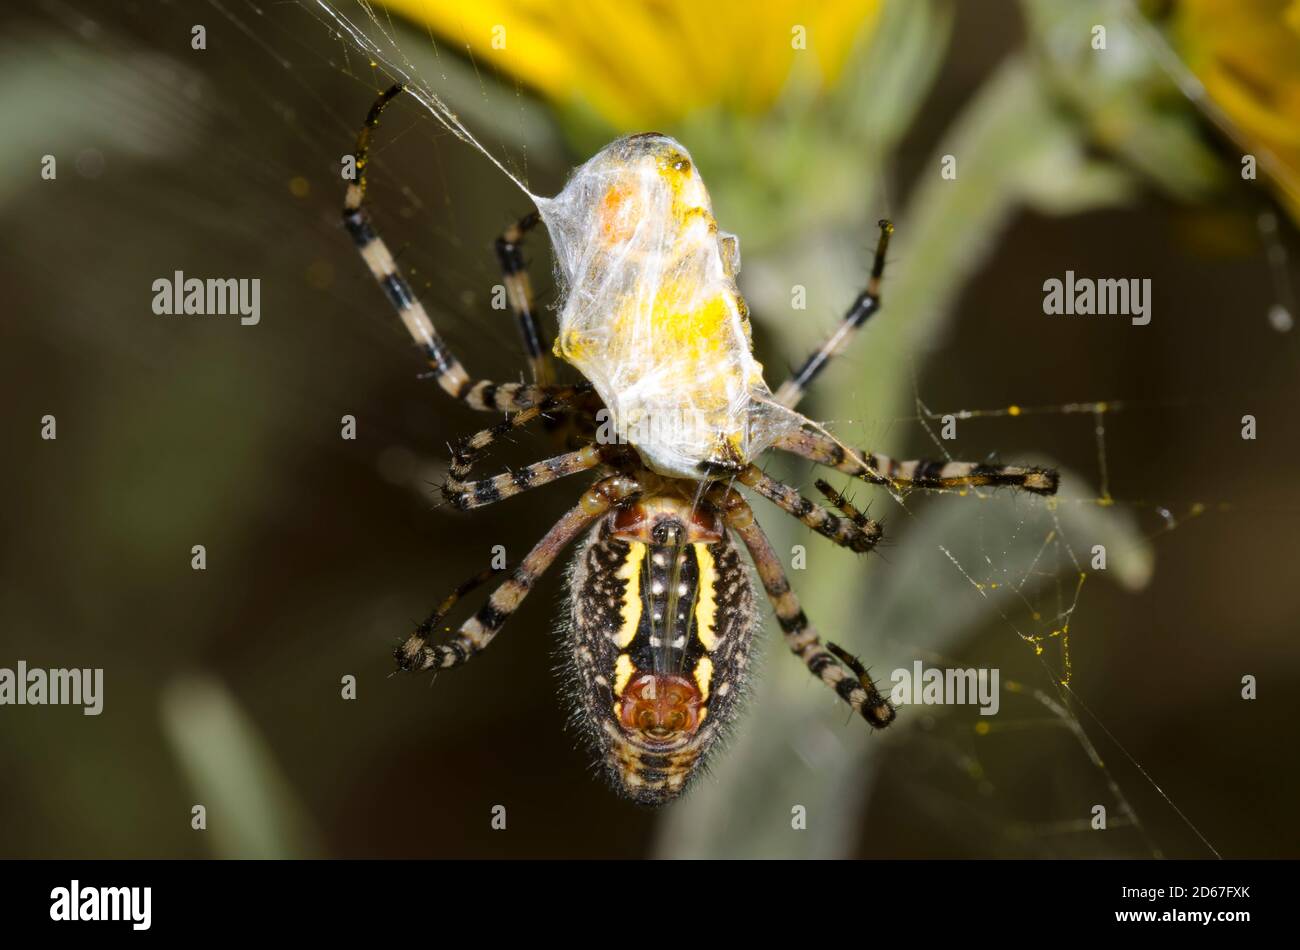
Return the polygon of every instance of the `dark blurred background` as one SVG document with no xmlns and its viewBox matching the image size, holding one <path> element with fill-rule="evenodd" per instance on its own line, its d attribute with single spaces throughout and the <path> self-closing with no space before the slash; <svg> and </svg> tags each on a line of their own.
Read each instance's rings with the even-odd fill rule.
<svg viewBox="0 0 1300 950">
<path fill-rule="evenodd" d="M 0 12 L 0 109 L 5 118 L 3 281 L 4 582 L 0 599 L 0 665 L 104 667 L 105 713 L 53 707 L 0 707 L 0 855 L 23 856 L 635 857 L 657 852 L 658 815 L 623 804 L 599 783 L 563 723 L 551 620 L 563 601 L 560 571 L 547 579 L 485 656 L 450 675 L 393 677 L 390 651 L 416 619 L 500 545 L 521 552 L 545 531 L 572 496 L 563 487 L 466 515 L 435 507 L 446 443 L 486 419 L 450 403 L 429 379 L 338 224 L 338 164 L 383 77 L 304 5 L 33 2 Z M 1108 772 L 1095 767 L 1066 727 L 1033 723 L 1001 733 L 970 770 L 971 723 L 919 715 L 869 752 L 880 758 L 855 835 L 840 851 L 868 857 L 1208 854 L 1178 810 L 1225 856 L 1295 856 L 1300 850 L 1294 725 L 1300 676 L 1297 621 L 1297 341 L 1266 318 L 1278 298 L 1249 202 L 1189 209 L 1146 190 L 1125 207 L 1068 217 L 1019 212 L 1000 235 L 960 234 L 990 255 L 960 295 L 948 333 L 916 370 L 917 393 L 936 410 L 1123 400 L 1127 407 L 1104 418 L 1109 486 L 1154 545 L 1155 574 L 1140 592 L 1090 580 L 1073 620 L 1072 687 L 1106 728 L 1082 716 Z M 511 319 L 487 306 L 496 275 L 490 242 L 528 203 L 497 171 L 411 106 L 386 119 L 371 195 L 387 239 L 473 373 L 511 379 L 522 371 Z M 900 206 L 973 91 L 1025 37 L 1016 4 L 962 4 L 935 83 L 890 164 L 891 202 Z M 1099 462 L 1091 415 L 1054 413 L 964 421 L 955 454 L 1049 457 L 1095 481 Z M 1042 280 L 1065 273 L 1151 277 L 1155 319 L 1140 331 L 1115 318 L 1046 319 Z M 151 283 L 180 269 L 190 276 L 259 276 L 262 319 L 154 316 Z M 1026 681 L 1044 675 L 1032 652 L 991 621 L 960 652 Z M 900 457 L 934 450 L 910 415 L 876 420 L 858 403 L 838 412 L 833 389 L 823 416 L 858 415 Z M 1092 801 L 1108 801 L 1113 779 L 1141 817 L 1142 831 L 1118 821 L 1104 839 L 1079 824 Z M 578 156 L 558 146 L 526 155 L 531 188 L 553 194 Z M 872 347 L 863 340 L 827 383 L 873 373 Z M 795 358 L 760 328 L 758 347 L 774 382 Z M 550 446 L 541 435 L 523 435 L 498 464 L 540 457 Z M 544 240 L 530 251 L 541 297 L 553 302 Z M 769 623 L 767 672 L 789 661 Z M 855 729 L 829 701 L 821 709 L 830 730 Z M 508 806 L 508 833 L 490 830 L 492 805 Z M 207 804 L 209 831 L 190 829 L 193 804 Z M 1259 700 L 1239 699 L 1244 674 L 1259 677 Z M 40 156 L 57 155 L 58 179 L 40 180 Z M 193 23 L 207 24 L 207 51 L 189 48 Z M 1279 212 L 1281 239 L 1296 260 L 1295 230 Z M 40 440 L 40 418 L 57 417 L 58 441 Z M 1244 413 L 1258 418 L 1258 440 L 1239 438 Z M 193 544 L 207 546 L 207 571 L 190 569 Z M 357 417 L 356 441 L 339 438 L 343 414 Z M 357 700 L 340 698 L 342 676 L 357 677 Z M 488 96 L 458 107 L 471 126 Z M 852 569 L 888 572 L 887 561 L 867 560 Z"/>
</svg>

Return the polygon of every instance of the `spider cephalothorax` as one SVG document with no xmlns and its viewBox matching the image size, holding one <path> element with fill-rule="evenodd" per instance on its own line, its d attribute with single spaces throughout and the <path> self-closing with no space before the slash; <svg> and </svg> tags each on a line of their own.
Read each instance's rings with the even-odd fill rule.
<svg viewBox="0 0 1300 950">
<path fill-rule="evenodd" d="M 495 245 L 534 379 L 530 384 L 473 380 L 449 349 L 400 273 L 363 205 L 369 137 L 395 86 L 373 106 L 357 142 L 357 180 L 348 187 L 343 223 L 445 391 L 471 408 L 506 414 L 504 421 L 461 440 L 453 454 L 443 494 L 457 509 L 473 509 L 584 471 L 598 477 L 477 610 L 455 630 L 442 630 L 443 620 L 461 596 L 504 571 L 485 569 L 453 591 L 395 653 L 402 670 L 456 667 L 484 650 L 565 546 L 581 541 L 569 579 L 566 660 L 574 720 L 616 789 L 638 803 L 659 805 L 679 795 L 731 721 L 744 694 L 758 618 L 754 585 L 738 550 L 745 547 L 791 651 L 863 719 L 881 729 L 895 714 L 854 655 L 820 638 L 801 609 L 780 561 L 738 488 L 746 487 L 838 545 L 863 553 L 878 544 L 882 530 L 823 480 L 815 483 L 830 507 L 820 506 L 757 468 L 754 460 L 767 448 L 787 452 L 861 480 L 902 490 L 1008 486 L 1047 496 L 1057 491 L 1057 473 L 1043 468 L 942 461 L 900 461 L 848 448 L 794 409 L 810 382 L 876 310 L 891 225 L 883 221 L 870 279 L 830 338 L 773 395 L 753 354 L 748 310 L 734 282 L 740 265 L 737 238 L 718 229 L 700 174 L 681 144 L 656 132 L 619 139 L 574 172 L 564 190 L 503 234 Z M 582 372 L 584 382 L 559 385 L 533 307 L 522 251 L 523 236 L 541 219 L 551 233 L 564 300 L 554 352 Z M 569 451 L 516 470 L 471 480 L 472 470 L 494 440 L 543 416 L 569 423 L 553 427 Z"/>
</svg>

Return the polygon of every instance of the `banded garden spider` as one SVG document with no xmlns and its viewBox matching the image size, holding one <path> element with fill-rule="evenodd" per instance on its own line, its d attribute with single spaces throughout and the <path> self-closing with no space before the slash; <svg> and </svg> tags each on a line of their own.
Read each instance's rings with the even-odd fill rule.
<svg viewBox="0 0 1300 950">
<path fill-rule="evenodd" d="M 481 507 L 584 471 L 599 476 L 468 620 L 435 641 L 441 624 L 460 597 L 506 570 L 485 570 L 455 589 L 395 652 L 399 668 L 408 671 L 457 667 L 485 649 L 567 544 L 582 541 L 568 579 L 567 647 L 575 721 L 615 789 L 640 804 L 659 805 L 679 795 L 733 719 L 746 688 L 751 640 L 761 626 L 752 581 L 732 537 L 746 547 L 790 650 L 873 728 L 885 728 L 896 715 L 855 656 L 820 638 L 801 608 L 776 553 L 735 484 L 743 485 L 834 543 L 855 552 L 871 551 L 882 529 L 821 479 L 815 483 L 830 505 L 823 507 L 761 471 L 752 460 L 770 446 L 864 481 L 901 489 L 1012 486 L 1044 496 L 1056 492 L 1058 475 L 1044 468 L 894 459 L 849 449 L 793 409 L 811 383 L 880 305 L 880 287 L 892 225 L 883 220 L 870 278 L 838 327 L 774 395 L 752 356 L 748 312 L 733 280 L 740 264 L 736 238 L 717 229 L 706 192 L 685 148 L 653 132 L 616 140 L 574 173 L 564 190 L 497 238 L 496 251 L 531 369 L 532 383 L 502 383 L 472 378 L 446 345 L 403 277 L 364 206 L 368 144 L 383 109 L 403 88 L 395 85 L 374 102 L 357 140 L 355 181 L 347 188 L 343 220 L 365 261 L 448 395 L 477 410 L 506 414 L 504 420 L 457 443 L 442 494 L 459 510 Z M 545 218 L 566 290 L 555 350 L 586 377 L 580 384 L 558 384 L 537 318 L 522 251 L 525 234 Z M 568 451 L 514 471 L 471 480 L 472 470 L 495 439 L 552 413 L 569 418 Z M 612 417 L 619 425 L 651 423 L 625 442 L 601 437 L 598 424 Z"/>
</svg>

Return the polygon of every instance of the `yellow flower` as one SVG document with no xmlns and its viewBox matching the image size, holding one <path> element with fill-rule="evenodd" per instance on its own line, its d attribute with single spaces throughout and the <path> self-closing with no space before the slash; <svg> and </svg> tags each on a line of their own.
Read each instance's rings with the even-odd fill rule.
<svg viewBox="0 0 1300 950">
<path fill-rule="evenodd" d="M 699 109 L 714 106 L 741 113 L 760 113 L 772 104 L 793 75 L 826 89 L 837 80 L 859 35 L 874 27 L 884 0 L 831 0 L 819 3 L 794 0 L 636 0 L 579 2 L 566 0 L 382 0 L 388 8 L 426 26 L 460 50 L 531 87 L 561 107 L 589 109 L 618 131 L 641 131 L 674 123 Z"/>
<path fill-rule="evenodd" d="M 1300 0 L 1180 0 L 1175 12 L 1175 40 L 1182 58 L 1203 84 L 1209 97 L 1235 123 L 1243 147 L 1271 154 L 1273 178 L 1293 216 L 1300 220 Z"/>
</svg>

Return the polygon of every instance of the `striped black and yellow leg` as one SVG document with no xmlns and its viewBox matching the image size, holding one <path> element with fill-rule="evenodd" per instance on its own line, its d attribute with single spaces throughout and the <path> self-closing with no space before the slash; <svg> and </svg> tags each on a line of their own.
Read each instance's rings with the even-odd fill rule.
<svg viewBox="0 0 1300 950">
<path fill-rule="evenodd" d="M 534 384 L 502 384 L 472 379 L 436 330 L 427 312 L 401 273 L 384 241 L 378 235 L 364 203 L 370 141 L 384 107 L 404 89 L 399 84 L 384 92 L 371 108 L 356 142 L 355 155 L 356 178 L 346 189 L 342 220 L 367 266 L 401 319 L 411 337 L 427 359 L 433 375 L 443 390 L 475 409 L 490 411 L 516 411 L 540 403 L 556 387 Z"/>
<path fill-rule="evenodd" d="M 579 503 L 563 516 L 525 557 L 474 616 L 464 622 L 450 639 L 437 643 L 427 642 L 435 635 L 448 610 L 464 592 L 465 585 L 440 605 L 394 653 L 399 668 L 408 671 L 453 667 L 462 664 L 487 647 L 541 576 L 569 543 L 578 537 L 614 506 L 635 497 L 641 490 L 640 484 L 627 476 L 615 475 L 597 482 L 584 493 Z M 467 583 L 470 589 L 483 582 L 481 574 Z"/>
<path fill-rule="evenodd" d="M 534 383 L 549 384 L 554 382 L 554 370 L 547 342 L 544 338 L 535 313 L 532 288 L 523 254 L 523 242 L 526 235 L 540 220 L 537 212 L 532 212 L 504 231 L 495 243 L 495 249 L 502 272 L 507 298 L 515 315 Z"/>
<path fill-rule="evenodd" d="M 814 483 L 821 494 L 827 499 L 831 506 L 838 510 L 856 525 L 864 527 L 870 524 L 870 519 L 847 499 L 842 493 L 836 490 L 825 481 L 818 478 Z"/>
<path fill-rule="evenodd" d="M 833 358 L 842 353 L 857 332 L 880 307 L 880 288 L 885 265 L 885 258 L 894 226 L 887 220 L 880 220 L 880 233 L 867 286 L 855 300 L 836 328 L 817 350 L 812 353 L 776 393 L 776 401 L 791 408 L 798 404 L 811 384 Z"/>
<path fill-rule="evenodd" d="M 1059 487 L 1059 475 L 1055 470 L 1039 467 L 933 460 L 896 460 L 887 456 L 866 452 L 859 453 L 848 450 L 836 440 L 822 433 L 802 429 L 778 439 L 774 447 L 871 483 L 889 486 L 897 490 L 921 489 L 950 490 L 977 487 L 1012 487 L 1038 495 L 1054 495 Z"/>
<path fill-rule="evenodd" d="M 835 644 L 822 641 L 802 610 L 779 559 L 766 536 L 758 525 L 748 504 L 732 490 L 722 502 L 727 524 L 745 544 L 771 603 L 789 649 L 804 662 L 808 669 L 875 728 L 885 728 L 895 717 L 894 709 L 878 690 L 862 664 Z"/>
<path fill-rule="evenodd" d="M 513 414 L 501 422 L 464 438 L 454 447 L 448 477 L 442 487 L 442 493 L 449 503 L 461 510 L 484 506 L 570 475 L 589 470 L 604 462 L 613 461 L 626 451 L 616 446 L 588 445 L 572 452 L 487 478 L 471 481 L 467 479 L 474 466 L 494 442 L 540 417 L 548 419 L 548 412 L 569 407 L 592 391 L 588 384 L 567 386 L 537 405 Z"/>
<path fill-rule="evenodd" d="M 554 392 L 535 405 L 511 414 L 504 420 L 461 439 L 452 448 L 451 472 L 455 477 L 463 479 L 491 445 L 515 430 L 523 427 L 540 417 L 549 423 L 554 422 L 557 413 L 576 411 L 585 411 L 591 407 L 585 401 L 594 398 L 591 384 L 581 383 L 557 388 Z"/>
<path fill-rule="evenodd" d="M 754 465 L 750 465 L 737 475 L 736 480 L 752 489 L 813 530 L 837 544 L 859 553 L 869 551 L 877 544 L 881 536 L 880 524 L 865 518 L 859 520 L 838 516 L 801 495 L 795 488 L 768 476 Z"/>
<path fill-rule="evenodd" d="M 622 451 L 618 446 L 589 445 L 580 449 L 493 476 L 471 481 L 464 480 L 463 472 L 468 470 L 454 465 L 442 487 L 443 497 L 456 508 L 464 510 L 485 506 L 519 494 L 526 490 L 545 485 L 567 476 L 590 470 L 606 462 L 614 460 Z"/>
<path fill-rule="evenodd" d="M 435 631 L 442 622 L 461 599 L 494 578 L 506 572 L 509 567 L 495 568 L 489 567 L 477 573 L 459 585 L 439 604 L 425 621 L 417 629 Z"/>
</svg>

